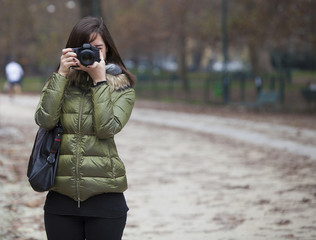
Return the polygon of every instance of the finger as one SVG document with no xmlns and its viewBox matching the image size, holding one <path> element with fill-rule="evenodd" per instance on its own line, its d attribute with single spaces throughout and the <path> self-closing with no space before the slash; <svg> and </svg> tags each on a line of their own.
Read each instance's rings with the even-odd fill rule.
<svg viewBox="0 0 316 240">
<path fill-rule="evenodd" d="M 64 64 L 68 62 L 73 62 L 71 63 L 75 62 L 78 62 L 78 59 L 73 56 L 62 55 L 60 58 L 60 62 Z"/>
<path fill-rule="evenodd" d="M 92 64 L 87 66 L 82 66 L 85 68 L 87 69 L 85 70 L 93 69 L 91 68 L 96 68 L 98 66 L 99 62 L 96 61 Z"/>
<path fill-rule="evenodd" d="M 64 48 L 66 49 L 62 49 L 62 54 L 64 55 L 70 52 L 73 52 L 72 48 Z"/>
<path fill-rule="evenodd" d="M 71 64 L 72 65 L 77 63 L 78 61 L 76 58 L 72 57 L 67 57 L 69 58 L 61 58 L 61 64 L 69 66 L 67 65 Z"/>
<path fill-rule="evenodd" d="M 101 49 L 99 50 L 100 60 L 100 61 L 104 61 L 103 53 Z"/>
<path fill-rule="evenodd" d="M 88 66 L 90 68 L 96 68 L 99 63 L 95 61 L 93 64 Z"/>
<path fill-rule="evenodd" d="M 78 66 L 72 66 L 71 68 L 75 70 L 83 70 Z"/>
<path fill-rule="evenodd" d="M 78 62 L 80 61 L 76 58 L 72 56 L 68 56 L 70 57 L 65 57 L 62 59 L 66 62 Z"/>
<path fill-rule="evenodd" d="M 77 65 L 76 70 L 82 70 L 86 72 L 88 72 L 91 65 L 89 66 L 85 66 L 81 64 L 79 60 L 76 61 L 76 67 Z"/>
<path fill-rule="evenodd" d="M 81 70 L 85 71 L 84 67 L 85 68 L 77 59 L 74 64 L 73 63 L 71 67 L 76 70 Z"/>
<path fill-rule="evenodd" d="M 65 58 L 71 58 L 69 57 L 73 58 L 76 58 L 77 56 L 77 54 L 73 52 L 68 52 L 60 57 Z"/>
</svg>

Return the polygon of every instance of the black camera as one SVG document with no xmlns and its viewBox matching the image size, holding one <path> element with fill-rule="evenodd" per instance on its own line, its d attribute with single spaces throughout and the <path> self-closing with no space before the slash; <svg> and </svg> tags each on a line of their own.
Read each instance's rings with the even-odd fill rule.
<svg viewBox="0 0 316 240">
<path fill-rule="evenodd" d="M 81 62 L 80 63 L 85 66 L 92 65 L 95 61 L 100 62 L 100 60 L 99 49 L 93 46 L 92 47 L 89 43 L 85 43 L 81 46 L 83 47 L 73 48 L 73 53 L 74 51 L 77 55 L 77 59 Z"/>
</svg>

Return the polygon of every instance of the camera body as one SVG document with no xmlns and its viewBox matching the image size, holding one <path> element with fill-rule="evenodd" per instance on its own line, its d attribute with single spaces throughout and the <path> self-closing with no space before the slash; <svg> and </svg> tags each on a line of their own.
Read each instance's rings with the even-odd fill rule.
<svg viewBox="0 0 316 240">
<path fill-rule="evenodd" d="M 83 47 L 73 48 L 73 53 L 74 51 L 77 55 L 77 59 L 81 62 L 80 63 L 85 66 L 92 65 L 95 61 L 100 62 L 100 60 L 99 49 L 93 46 L 92 47 L 89 43 L 85 43 L 81 46 Z"/>
</svg>

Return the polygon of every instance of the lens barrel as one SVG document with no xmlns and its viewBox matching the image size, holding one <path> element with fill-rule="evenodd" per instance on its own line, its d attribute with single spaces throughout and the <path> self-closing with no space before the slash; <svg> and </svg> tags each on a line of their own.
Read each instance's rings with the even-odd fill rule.
<svg viewBox="0 0 316 240">
<path fill-rule="evenodd" d="M 86 66 L 91 65 L 96 61 L 95 53 L 92 51 L 88 49 L 86 49 L 82 51 L 77 55 L 77 57 L 82 65 Z"/>
<path fill-rule="evenodd" d="M 73 50 L 77 55 L 77 57 L 81 64 L 85 66 L 92 65 L 95 61 L 100 62 L 99 49 L 93 46 L 92 47 L 89 43 L 85 43 L 81 46 L 83 47 L 75 48 L 73 48 Z"/>
</svg>

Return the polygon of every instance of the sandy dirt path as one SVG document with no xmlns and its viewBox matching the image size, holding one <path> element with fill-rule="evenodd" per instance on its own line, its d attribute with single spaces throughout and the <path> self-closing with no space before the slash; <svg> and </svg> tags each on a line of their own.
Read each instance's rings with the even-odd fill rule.
<svg viewBox="0 0 316 240">
<path fill-rule="evenodd" d="M 294 124 L 289 124 L 288 120 L 262 115 L 258 117 L 233 114 L 209 113 L 197 114 L 180 111 L 176 109 L 161 110 L 149 103 L 138 103 L 130 121 L 122 132 L 117 135 L 116 139 L 120 155 L 127 168 L 129 187 L 126 196 L 130 209 L 123 240 L 166 240 L 257 239 L 316 239 L 316 132 L 311 117 L 297 117 Z M 33 119 L 34 112 L 39 96 L 20 96 L 11 102 L 4 94 L 0 96 L 0 239 L 18 239 L 22 240 L 45 239 L 42 216 L 45 194 L 35 193 L 29 186 L 25 175 L 27 163 L 37 128 Z"/>
</svg>

